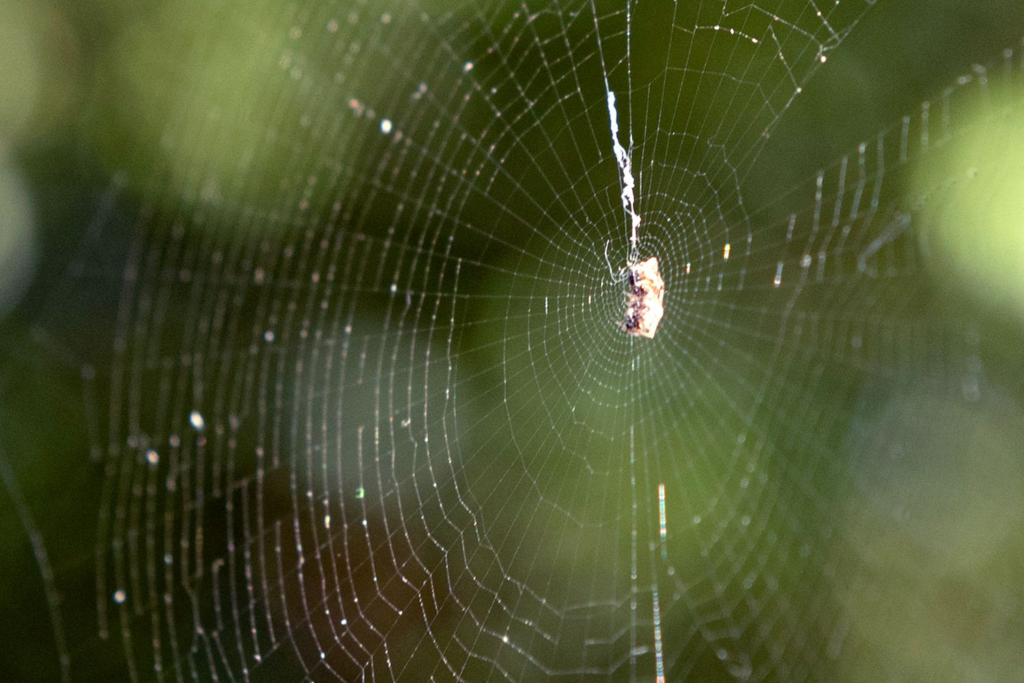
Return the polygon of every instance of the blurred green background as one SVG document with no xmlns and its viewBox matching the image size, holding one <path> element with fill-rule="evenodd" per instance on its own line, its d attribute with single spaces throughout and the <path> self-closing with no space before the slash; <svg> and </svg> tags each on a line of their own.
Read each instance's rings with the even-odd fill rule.
<svg viewBox="0 0 1024 683">
<path fill-rule="evenodd" d="M 1008 681 L 1024 672 L 1024 447 L 1024 114 L 1019 63 L 1015 77 L 957 105 L 958 138 L 888 184 L 886 202 L 914 214 L 912 249 L 889 264 L 908 281 L 838 279 L 795 306 L 820 309 L 884 341 L 863 355 L 793 336 L 773 356 L 772 295 L 727 288 L 720 297 L 682 278 L 682 260 L 721 230 L 713 225 L 688 235 L 654 227 L 660 209 L 673 221 L 672 187 L 659 187 L 650 212 L 654 245 L 671 256 L 667 283 L 691 302 L 650 354 L 622 344 L 613 326 L 620 289 L 608 283 L 602 247 L 617 229 L 600 202 L 616 198 L 611 167 L 558 133 L 550 146 L 532 129 L 522 139 L 545 148 L 532 163 L 577 169 L 600 188 L 573 212 L 521 201 L 553 190 L 527 173 L 519 190 L 495 183 L 463 197 L 461 181 L 422 170 L 388 142 L 404 129 L 427 140 L 432 112 L 393 121 L 372 110 L 423 99 L 476 133 L 488 130 L 486 106 L 460 103 L 463 75 L 442 69 L 440 28 L 463 27 L 451 41 L 517 54 L 499 28 L 516 20 L 502 3 L 476 3 L 467 20 L 414 21 L 420 11 L 445 17 L 441 0 L 397 3 L 392 19 L 345 33 L 347 12 L 390 10 L 379 3 L 222 3 L 6 0 L 0 11 L 0 319 L 0 681 L 61 680 L 63 650 L 74 680 L 130 680 L 124 649 L 145 653 L 149 612 L 117 613 L 105 575 L 125 574 L 97 517 L 120 509 L 111 497 L 156 484 L 137 473 L 112 489 L 121 460 L 175 435 L 191 401 L 205 405 L 212 447 L 233 455 L 270 441 L 267 426 L 341 410 L 347 449 L 358 425 L 385 424 L 370 407 L 372 392 L 351 370 L 339 387 L 321 386 L 282 359 L 317 359 L 304 340 L 323 335 L 382 347 L 390 357 L 365 371 L 368 385 L 420 391 L 397 399 L 417 434 L 447 435 L 451 387 L 458 387 L 459 430 L 450 437 L 464 453 L 445 500 L 465 477 L 496 538 L 521 532 L 523 548 L 509 566 L 567 601 L 625 595 L 629 583 L 598 588 L 567 580 L 629 545 L 626 442 L 653 472 L 639 501 L 651 510 L 656 481 L 671 481 L 670 518 L 696 521 L 673 532 L 672 573 L 706 575 L 708 547 L 733 559 L 723 586 L 694 582 L 680 601 L 679 579 L 665 576 L 664 616 L 670 680 Z M 1021 48 L 1024 7 L 1014 0 L 881 0 L 865 14 L 783 114 L 742 183 L 755 237 L 778 238 L 764 219 L 790 190 L 804 193 L 793 211 L 807 209 L 814 175 L 937 95 L 978 64 L 1002 65 L 1004 48 Z M 482 157 L 527 164 L 507 138 L 498 151 L 438 142 L 448 169 L 485 167 Z M 380 519 L 420 492 L 411 465 L 394 465 L 395 495 L 379 495 Z M 215 397 L 245 405 L 246 391 L 281 414 L 235 426 Z M 573 514 L 525 522 L 504 513 L 519 497 L 535 496 Z M 423 360 L 424 343 L 457 349 L 462 380 Z M 305 407 L 272 405 L 270 390 L 234 381 L 272 376 L 281 395 L 311 393 Z M 236 281 L 262 283 L 265 271 L 276 289 L 258 304 L 232 300 Z M 221 548 L 230 512 L 209 501 L 208 543 Z M 297 681 L 302 667 L 279 659 L 253 676 Z M 287 348 L 255 371 L 247 362 L 251 343 Z M 775 273 L 775 251 L 755 252 L 744 265 L 751 274 Z M 955 400 L 935 386 L 962 376 L 982 381 Z M 443 613 L 432 627 L 443 637 L 474 629 Z M 562 133 L 568 116 L 593 116 L 540 99 Z M 620 613 L 592 617 L 598 633 L 624 623 Z M 118 618 L 130 620 L 143 642 L 124 644 Z M 450 457 L 395 444 L 394 450 L 441 463 Z M 318 297 L 352 309 L 331 317 L 317 312 Z M 517 97 L 494 93 L 510 118 L 521 111 Z M 540 226 L 525 236 L 504 205 Z M 312 291 L 335 270 L 340 284 L 334 294 Z M 352 110 L 366 126 L 336 125 L 337 112 Z M 274 432 L 284 458 L 302 439 Z M 575 654 L 555 649 L 542 655 L 572 668 Z M 502 73 L 484 57 L 463 74 Z M 423 526 L 440 527 L 441 511 L 426 503 Z M 717 363 L 735 370 L 709 382 L 700 373 Z M 283 483 L 273 513 L 292 519 Z M 139 654 L 139 678 L 152 679 L 151 654 Z M 210 620 L 213 601 L 204 591 L 193 597 Z M 845 628 L 856 644 L 831 658 Z M 112 637 L 98 637 L 102 611 L 109 611 Z M 263 465 L 239 455 L 239 477 Z M 750 502 L 759 536 L 747 541 Z M 404 652 L 415 652 L 418 632 L 411 626 Z M 619 680 L 630 671 L 597 661 Z M 734 490 L 752 480 L 753 501 Z M 356 466 L 348 449 L 338 471 Z M 714 647 L 714 632 L 737 648 Z M 744 330 L 772 333 L 751 341 Z"/>
</svg>

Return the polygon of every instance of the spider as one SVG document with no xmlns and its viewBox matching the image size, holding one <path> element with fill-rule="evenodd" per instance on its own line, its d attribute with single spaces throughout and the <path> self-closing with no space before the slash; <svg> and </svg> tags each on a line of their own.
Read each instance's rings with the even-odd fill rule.
<svg viewBox="0 0 1024 683">
<path fill-rule="evenodd" d="M 620 268 L 618 272 L 614 270 L 608 257 L 608 243 L 606 243 L 605 255 L 610 274 L 614 282 L 626 281 L 628 285 L 626 292 L 626 311 L 623 319 L 619 324 L 619 329 L 627 334 L 649 338 L 653 338 L 664 314 L 664 302 L 665 286 L 660 271 L 657 256 L 651 256 L 641 262 L 636 254 L 631 254 L 626 266 Z"/>
</svg>

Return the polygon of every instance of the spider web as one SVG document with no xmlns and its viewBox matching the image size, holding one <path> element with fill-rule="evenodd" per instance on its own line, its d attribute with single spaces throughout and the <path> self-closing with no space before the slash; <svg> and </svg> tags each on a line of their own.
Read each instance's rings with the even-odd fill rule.
<svg viewBox="0 0 1024 683">
<path fill-rule="evenodd" d="M 779 121 L 873 4 L 862 0 L 468 2 L 215 3 L 162 13 L 152 25 L 172 32 L 172 75 L 138 85 L 127 157 L 101 197 L 63 289 L 62 305 L 84 294 L 113 303 L 82 368 L 90 440 L 99 478 L 94 516 L 95 639 L 119 646 L 129 680 L 835 680 L 849 664 L 877 657 L 838 585 L 870 585 L 878 579 L 849 522 L 879 461 L 856 462 L 858 449 L 876 433 L 873 406 L 901 387 L 956 403 L 978 402 L 985 393 L 977 327 L 948 313 L 928 276 L 914 227 L 919 198 L 904 193 L 907 168 L 957 134 L 961 101 L 988 87 L 988 71 L 978 69 L 802 183 L 771 188 L 763 159 Z M 617 328 L 626 308 L 621 268 L 657 255 L 665 282 L 665 316 L 654 340 L 631 338 Z M 1008 50 L 996 65 L 1001 78 L 1018 79 L 1020 54 Z M 73 642 L 64 654 L 74 664 L 83 656 Z"/>
</svg>

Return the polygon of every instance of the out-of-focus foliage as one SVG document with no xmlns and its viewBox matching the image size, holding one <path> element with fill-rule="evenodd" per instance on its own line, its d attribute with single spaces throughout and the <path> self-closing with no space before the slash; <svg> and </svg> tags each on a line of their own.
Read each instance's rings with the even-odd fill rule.
<svg viewBox="0 0 1024 683">
<path fill-rule="evenodd" d="M 10 0 L 0 3 L 0 379 L 0 453 L 19 474 L 47 543 L 74 549 L 57 568 L 71 601 L 94 598 L 88 519 L 64 523 L 76 497 L 93 495 L 85 473 L 61 490 L 62 475 L 87 468 L 88 447 L 109 435 L 83 434 L 89 421 L 77 406 L 106 410 L 91 376 L 80 382 L 90 354 L 51 339 L 47 326 L 83 319 L 82 338 L 97 337 L 88 320 L 112 318 L 121 272 L 73 273 L 97 288 L 97 296 L 76 298 L 76 318 L 56 314 L 41 303 L 67 282 L 80 244 L 86 243 L 101 187 L 174 201 L 218 204 L 226 194 L 262 208 L 272 207 L 283 192 L 308 192 L 313 208 L 332 205 L 304 175 L 297 182 L 292 164 L 329 143 L 340 157 L 361 142 L 315 130 L 298 112 L 351 106 L 340 94 L 297 90 L 282 98 L 277 77 L 317 68 L 344 82 L 346 54 L 331 64 L 305 63 L 280 39 L 294 4 L 259 2 L 239 23 L 206 25 L 189 2 L 134 3 L 91 0 L 64 2 Z M 856 405 L 838 417 L 858 490 L 829 492 L 851 504 L 837 515 L 871 577 L 839 575 L 831 594 L 878 655 L 909 680 L 998 682 L 1011 679 L 1023 669 L 1020 593 L 1010 590 L 1024 561 L 1024 541 L 1008 520 L 1024 519 L 1021 446 L 1024 435 L 1024 372 L 1018 348 L 1024 323 L 1024 109 L 1021 92 L 998 91 L 976 107 L 977 120 L 905 188 L 920 201 L 921 248 L 933 258 L 927 271 L 949 296 L 948 314 L 967 301 L 989 324 L 983 350 L 990 352 L 995 400 L 955 405 L 916 391 L 883 392 L 872 406 Z M 975 61 L 997 58 L 1024 26 L 1020 3 L 917 0 L 901 3 L 882 1 L 833 55 L 786 117 L 764 153 L 774 161 L 763 178 L 751 176 L 750 197 L 770 197 L 780 179 L 793 185 L 936 92 Z M 51 680 L 58 674 L 37 564 L 11 504 L 1 488 L 0 614 L 17 614 L 0 632 L 18 635 L 18 649 L 0 653 L 0 680 Z M 514 420 L 533 421 L 553 398 L 526 381 L 525 348 L 539 339 L 516 338 L 506 346 L 488 345 L 504 333 L 500 321 L 525 314 L 526 295 L 482 315 L 496 324 L 472 330 L 481 353 L 467 356 L 494 385 L 507 380 L 493 369 L 506 362 Z M 619 388 L 596 381 L 585 388 L 594 407 L 590 413 L 554 412 L 563 439 L 617 426 Z M 550 460 L 525 465 L 543 493 L 564 489 L 585 474 L 581 462 Z M 122 672 L 119 643 L 95 646 L 87 676 L 99 681 Z M 715 481 L 694 476 L 668 505 L 673 520 L 680 495 L 696 501 L 716 500 Z M 253 228 L 233 219 L 228 206 L 210 233 L 227 240 Z M 577 364 L 554 361 L 548 370 L 553 386 L 574 381 Z M 880 681 L 881 671 L 839 663 L 838 670 L 851 681 Z M 800 430 L 768 422 L 756 425 L 786 443 L 800 443 Z M 659 441 L 664 452 L 686 457 L 685 431 Z M 493 295 L 518 293 L 501 273 L 485 284 Z M 700 545 L 681 530 L 675 541 L 697 563 Z M 765 495 L 787 496 L 794 477 L 773 479 Z M 184 140 L 167 122 L 185 121 L 205 134 Z M 500 468 L 479 474 L 478 487 L 501 487 Z M 65 366 L 27 372 L 42 356 L 62 358 Z M 165 221 L 152 222 L 170 238 L 176 218 L 146 206 Z M 575 559 L 551 549 L 552 574 Z M 594 438 L 593 462 L 617 458 Z M 915 617 L 912 623 L 888 618 L 893 603 Z M 726 414 L 731 395 L 720 394 L 707 402 Z M 803 523 L 813 528 L 821 513 L 808 505 Z M 385 91 L 373 73 L 360 75 L 376 93 Z M 628 545 L 630 529 L 617 528 L 613 542 Z M 802 575 L 781 578 L 798 596 Z M 582 538 L 580 548 L 607 541 L 594 535 Z M 59 506 L 42 497 L 47 489 L 63 497 Z M 124 243 L 89 247 L 118 253 Z M 156 179 L 155 187 L 138 187 L 137 178 Z M 590 500 L 595 519 L 609 511 Z M 296 110 L 282 115 L 283 100 Z M 514 270 L 512 259 L 496 272 Z M 714 390 L 695 383 L 688 391 Z"/>
<path fill-rule="evenodd" d="M 1021 105 L 1023 94 L 1018 88 L 1008 92 L 998 88 L 990 97 L 976 103 L 967 132 L 923 170 L 917 180 L 923 203 L 920 220 L 925 227 L 920 236 L 923 249 L 933 257 L 934 276 L 952 290 L 961 290 L 977 304 L 991 309 L 998 315 L 1012 315 L 1024 323 L 1024 157 L 1024 109 Z"/>
</svg>

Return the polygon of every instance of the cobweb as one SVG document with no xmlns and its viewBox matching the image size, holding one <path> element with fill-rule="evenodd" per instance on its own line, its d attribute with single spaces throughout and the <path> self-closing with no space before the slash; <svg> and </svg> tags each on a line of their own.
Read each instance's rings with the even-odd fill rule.
<svg viewBox="0 0 1024 683">
<path fill-rule="evenodd" d="M 771 188 L 765 155 L 779 122 L 874 3 L 861 0 L 447 2 L 440 0 L 280 3 L 223 1 L 160 17 L 154 25 L 188 26 L 166 55 L 173 75 L 139 84 L 126 156 L 85 222 L 90 226 L 57 299 L 109 300 L 112 318 L 91 328 L 81 364 L 91 453 L 98 471 L 93 526 L 95 596 L 90 637 L 123 649 L 121 675 L 132 681 L 834 680 L 880 656 L 843 587 L 883 585 L 851 522 L 885 460 L 866 441 L 899 442 L 873 411 L 898 387 L 957 404 L 984 398 L 978 328 L 944 308 L 915 229 L 919 197 L 905 193 L 907 169 L 956 135 L 961 100 L 989 87 L 990 73 L 980 67 L 803 182 Z M 665 316 L 653 340 L 623 335 L 624 266 L 656 255 L 665 281 Z M 991 78 L 1018 79 L 1020 55 L 994 53 Z M 74 671 L 91 649 L 72 639 L 59 647 Z M 904 524 L 896 511 L 882 526 Z"/>
</svg>

